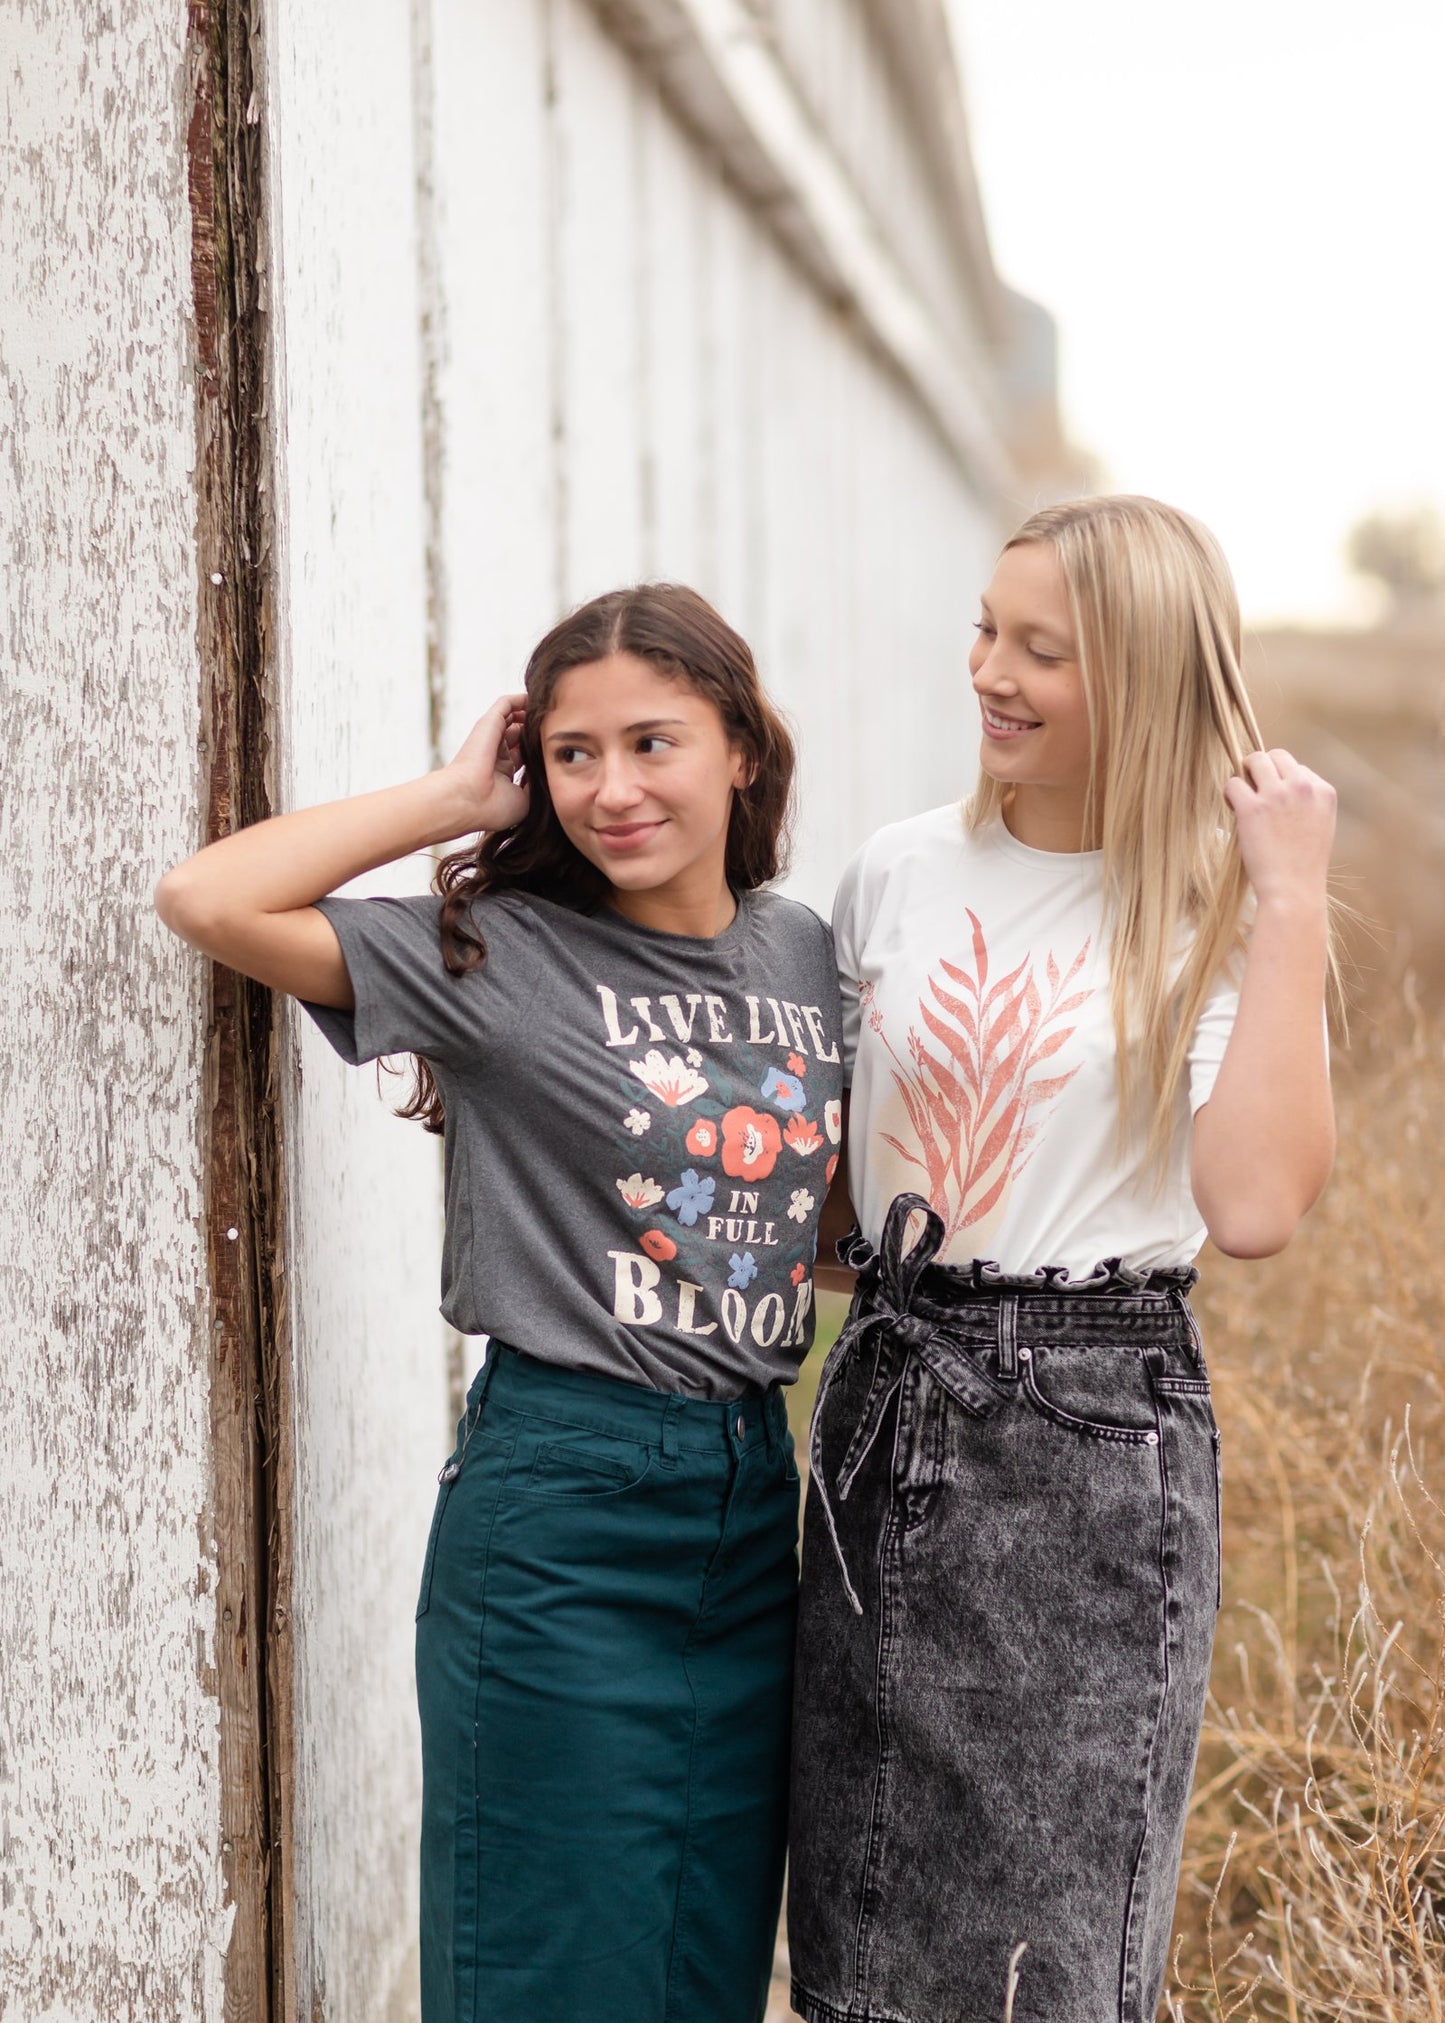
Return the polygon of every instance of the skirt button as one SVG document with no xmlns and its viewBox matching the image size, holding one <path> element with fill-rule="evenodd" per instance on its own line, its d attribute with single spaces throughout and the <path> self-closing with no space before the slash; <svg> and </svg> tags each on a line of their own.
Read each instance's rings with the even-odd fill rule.
<svg viewBox="0 0 1445 2023">
<path fill-rule="evenodd" d="M 741 1441 L 745 1438 L 746 1432 L 746 1423 L 743 1415 L 739 1414 L 736 1419 L 734 1428 L 737 1439 Z"/>
</svg>

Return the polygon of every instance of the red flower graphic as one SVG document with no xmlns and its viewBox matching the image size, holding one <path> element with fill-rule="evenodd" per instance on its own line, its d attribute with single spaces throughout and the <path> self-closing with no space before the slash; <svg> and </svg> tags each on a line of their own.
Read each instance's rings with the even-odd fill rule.
<svg viewBox="0 0 1445 2023">
<path fill-rule="evenodd" d="M 811 1120 L 796 1114 L 790 1121 L 784 1134 L 784 1140 L 794 1152 L 804 1156 L 812 1154 L 823 1145 L 823 1137 Z"/>
<path fill-rule="evenodd" d="M 839 1155 L 835 1154 L 830 1157 L 825 1170 L 825 1185 L 831 1185 L 839 1163 Z"/>
<path fill-rule="evenodd" d="M 718 1124 L 709 1119 L 699 1118 L 686 1135 L 685 1143 L 687 1150 L 695 1156 L 708 1158 L 716 1152 L 719 1140 Z"/>
<path fill-rule="evenodd" d="M 791 1283 L 795 1286 L 799 1285 L 806 1275 L 806 1267 L 802 1262 L 798 1262 L 792 1269 L 790 1275 Z"/>
<path fill-rule="evenodd" d="M 983 926 L 971 910 L 973 968 L 942 959 L 919 1006 L 920 1021 L 937 1046 L 931 1048 L 916 1027 L 908 1028 L 906 1065 L 884 1033 L 884 1043 L 894 1060 L 893 1080 L 905 1110 L 910 1143 L 885 1131 L 882 1138 L 925 1178 L 928 1198 L 945 1223 L 945 1244 L 990 1213 L 1033 1155 L 1044 1113 L 1078 1072 L 1077 1066 L 1040 1073 L 1073 1036 L 1075 1017 L 1093 993 L 1082 981 L 1090 946 L 1086 939 L 1065 971 L 1049 953 L 1041 980 L 1027 957 L 1002 978 L 991 979 Z"/>
<path fill-rule="evenodd" d="M 647 1255 L 659 1263 L 669 1261 L 677 1255 L 677 1246 L 663 1231 L 656 1229 L 650 1229 L 642 1233 L 639 1239 L 640 1246 Z"/>
<path fill-rule="evenodd" d="M 796 1053 L 788 1055 L 787 1064 L 788 1068 L 793 1074 L 801 1076 L 806 1070 L 806 1061 L 802 1056 Z"/>
<path fill-rule="evenodd" d="M 773 1169 L 782 1143 L 782 1135 L 775 1117 L 740 1105 L 725 1114 L 722 1121 L 723 1146 L 722 1161 L 724 1171 L 731 1176 L 751 1180 L 765 1178 Z"/>
</svg>

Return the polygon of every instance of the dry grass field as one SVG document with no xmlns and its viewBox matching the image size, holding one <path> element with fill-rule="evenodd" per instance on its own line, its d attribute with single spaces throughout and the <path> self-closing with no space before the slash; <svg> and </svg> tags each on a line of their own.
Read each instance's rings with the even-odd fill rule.
<svg viewBox="0 0 1445 2023">
<path fill-rule="evenodd" d="M 1210 1706 L 1190 1821 L 1167 2014 L 1178 2019 L 1281 2018 L 1293 2023 L 1439 2023 L 1445 2015 L 1445 1389 L 1440 1344 L 1445 1305 L 1445 1207 L 1436 1173 L 1445 1102 L 1445 1026 L 1403 1010 L 1378 1027 L 1365 1023 L 1336 1071 L 1341 1153 L 1331 1191 L 1284 1257 L 1245 1267 L 1206 1257 L 1199 1307 L 1211 1356 L 1225 1458 L 1225 1586 Z"/>
</svg>

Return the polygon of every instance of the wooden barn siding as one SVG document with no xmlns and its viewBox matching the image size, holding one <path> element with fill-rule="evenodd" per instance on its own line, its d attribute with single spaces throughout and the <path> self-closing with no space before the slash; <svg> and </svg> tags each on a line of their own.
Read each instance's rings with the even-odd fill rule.
<svg viewBox="0 0 1445 2023">
<path fill-rule="evenodd" d="M 285 1097 L 296 1544 L 292 1599 L 296 1682 L 294 1928 L 288 1964 L 298 2022 L 360 2023 L 410 2012 L 415 2001 L 416 1855 L 421 1775 L 412 1678 L 412 1613 L 436 1472 L 447 1451 L 445 1336 L 437 1312 L 440 1167 L 437 1141 L 387 1114 L 372 1070 L 347 1070 L 295 1009 L 286 1016 L 290 1065 Z M 265 117 L 270 185 L 280 793 L 286 805 L 305 805 L 414 777 L 432 763 L 428 721 L 426 514 L 411 18 L 395 0 L 317 0 L 267 9 Z M 425 859 L 385 871 L 358 889 L 422 888 L 431 868 Z"/>
<path fill-rule="evenodd" d="M 200 1092 L 205 1028 L 203 970 L 154 921 L 149 894 L 158 869 L 194 845 L 201 825 L 195 393 L 186 138 L 192 103 L 185 9 L 166 0 L 129 0 L 122 22 L 60 0 L 25 0 L 0 25 L 0 125 L 7 139 L 0 227 L 0 539 L 4 552 L 0 932 L 7 955 L 6 1017 L 0 1023 L 0 1206 L 6 1382 L 0 1402 L 0 1671 L 0 2009 L 17 2023 L 96 2023 L 97 2018 L 221 2019 L 228 1933 L 216 1675 L 217 1550 L 211 1524 L 211 1397 Z"/>
</svg>

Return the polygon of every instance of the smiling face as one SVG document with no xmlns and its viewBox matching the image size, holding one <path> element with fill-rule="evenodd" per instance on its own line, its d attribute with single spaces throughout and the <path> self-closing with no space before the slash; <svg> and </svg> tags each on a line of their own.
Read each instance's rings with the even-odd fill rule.
<svg viewBox="0 0 1445 2023">
<path fill-rule="evenodd" d="M 1089 712 L 1064 576 L 1051 546 L 1030 541 L 1003 552 L 984 597 L 969 664 L 981 711 L 981 768 L 1001 784 L 1015 789 L 1008 807 L 1010 828 L 1027 843 L 1033 828 L 1044 848 L 1079 849 L 1092 766 Z"/>
<path fill-rule="evenodd" d="M 732 909 L 725 874 L 727 836 L 735 791 L 747 782 L 745 756 L 730 745 L 719 711 L 682 678 L 670 676 L 636 655 L 623 652 L 571 668 L 558 681 L 540 733 L 548 787 L 558 821 L 571 844 L 606 877 L 616 909 L 644 924 L 675 927 L 681 932 L 716 932 Z M 716 926 L 682 925 L 720 915 Z"/>
</svg>

